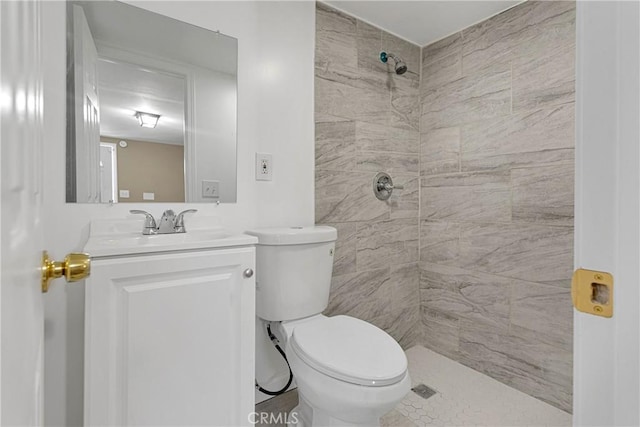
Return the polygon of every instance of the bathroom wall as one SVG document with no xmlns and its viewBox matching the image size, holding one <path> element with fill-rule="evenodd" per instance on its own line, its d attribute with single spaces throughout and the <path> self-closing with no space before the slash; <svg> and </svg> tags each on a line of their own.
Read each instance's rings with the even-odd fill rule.
<svg viewBox="0 0 640 427">
<path fill-rule="evenodd" d="M 572 306 L 570 296 L 570 280 L 573 264 L 575 12 L 574 2 L 526 2 L 494 17 L 425 47 L 422 52 L 420 143 L 421 152 L 420 227 L 420 290 L 424 345 L 529 394 L 565 410 L 572 411 Z"/>
<path fill-rule="evenodd" d="M 143 192 L 153 192 L 157 202 L 185 201 L 184 170 L 184 145 L 167 144 L 127 139 L 127 147 L 120 147 L 118 143 L 121 139 L 101 136 L 101 141 L 116 144 L 117 156 L 117 181 L 119 190 L 129 190 L 129 198 L 119 198 L 119 201 L 124 203 L 143 202 Z"/>
<path fill-rule="evenodd" d="M 405 349 L 421 341 L 418 280 L 419 196 L 418 191 L 419 169 L 419 102 L 420 48 L 366 23 L 318 2 L 316 9 L 315 94 L 315 173 L 315 223 L 335 226 L 338 231 L 330 303 L 325 315 L 347 314 L 368 321 L 388 331 Z M 372 191 L 373 176 L 380 171 L 387 171 L 393 178 L 395 183 L 405 185 L 405 190 L 396 190 L 388 202 L 377 200 Z M 392 65 L 383 64 L 378 57 L 381 50 L 391 51 L 405 60 L 409 71 L 402 75 L 395 74 Z"/>
<path fill-rule="evenodd" d="M 178 204 L 174 203 L 97 205 L 65 203 L 65 6 L 63 1 L 43 2 L 44 66 L 45 119 L 46 151 L 44 197 L 46 249 L 56 258 L 61 258 L 68 252 L 82 249 L 88 236 L 90 221 L 95 218 L 126 218 L 130 209 L 146 209 L 157 215 L 167 208 L 197 208 L 199 217 L 208 217 L 238 232 L 256 226 L 300 224 L 313 225 L 314 184 L 313 177 L 313 56 L 315 41 L 315 5 L 309 2 L 193 2 L 141 1 L 133 4 L 209 29 L 217 30 L 238 38 L 238 178 L 237 204 Z M 66 285 L 58 282 L 45 297 L 45 425 L 82 426 L 84 338 L 84 282 Z M 254 172 L 255 152 L 273 153 L 274 173 L 272 182 L 256 182 Z"/>
</svg>

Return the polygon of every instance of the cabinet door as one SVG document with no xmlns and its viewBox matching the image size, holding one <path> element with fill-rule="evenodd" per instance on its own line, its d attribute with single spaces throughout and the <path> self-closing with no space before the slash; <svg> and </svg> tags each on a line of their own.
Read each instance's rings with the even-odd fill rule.
<svg viewBox="0 0 640 427">
<path fill-rule="evenodd" d="M 254 410 L 254 293 L 255 277 L 247 278 L 242 274 L 246 268 L 255 268 L 255 248 L 236 248 L 232 249 L 100 259 L 93 261 L 91 277 L 86 286 L 85 375 L 85 425 L 222 426 L 248 425 L 248 413 Z"/>
</svg>

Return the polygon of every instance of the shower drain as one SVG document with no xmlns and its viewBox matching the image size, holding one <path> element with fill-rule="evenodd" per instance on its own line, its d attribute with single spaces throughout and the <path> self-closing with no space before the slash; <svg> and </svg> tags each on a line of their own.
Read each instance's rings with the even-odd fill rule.
<svg viewBox="0 0 640 427">
<path fill-rule="evenodd" d="M 413 390 L 412 391 L 416 393 L 416 394 L 424 399 L 427 399 L 431 397 L 437 393 L 437 391 L 429 387 L 424 384 L 420 384 L 411 389 Z"/>
</svg>

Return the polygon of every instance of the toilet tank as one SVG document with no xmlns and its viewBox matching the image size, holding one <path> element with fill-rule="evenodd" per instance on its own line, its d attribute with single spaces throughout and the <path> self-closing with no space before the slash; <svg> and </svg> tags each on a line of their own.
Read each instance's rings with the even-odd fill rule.
<svg viewBox="0 0 640 427">
<path fill-rule="evenodd" d="M 335 245 L 337 234 L 336 228 L 324 226 L 310 226 L 312 227 L 264 228 L 246 231 L 247 234 L 258 237 L 258 243 L 256 247 L 256 306 L 257 316 L 264 320 L 275 321 L 283 321 L 297 319 L 321 313 L 328 305 Z"/>
</svg>

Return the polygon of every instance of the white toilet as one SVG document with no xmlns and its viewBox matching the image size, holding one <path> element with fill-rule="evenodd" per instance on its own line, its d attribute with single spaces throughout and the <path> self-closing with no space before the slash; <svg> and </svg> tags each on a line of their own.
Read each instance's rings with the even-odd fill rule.
<svg viewBox="0 0 640 427">
<path fill-rule="evenodd" d="M 251 230 L 246 233 L 258 237 L 256 276 L 256 301 L 258 317 L 272 323 L 273 331 L 285 345 L 285 352 L 298 386 L 299 404 L 293 411 L 300 426 L 365 426 L 379 425 L 380 417 L 392 409 L 409 391 L 411 382 L 407 369 L 407 358 L 398 343 L 384 331 L 364 321 L 348 316 L 325 317 L 321 313 L 328 306 L 335 242 L 338 234 L 335 228 L 323 226 L 312 227 L 268 228 Z"/>
</svg>

